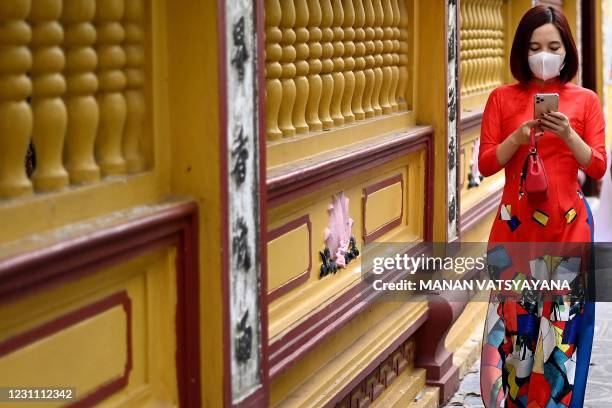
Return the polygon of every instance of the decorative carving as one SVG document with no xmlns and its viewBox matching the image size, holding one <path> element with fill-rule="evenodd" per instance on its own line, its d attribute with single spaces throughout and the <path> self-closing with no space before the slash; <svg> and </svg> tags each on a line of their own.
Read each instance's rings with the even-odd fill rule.
<svg viewBox="0 0 612 408">
<path fill-rule="evenodd" d="M 455 89 L 450 87 L 448 91 L 449 121 L 454 121 L 456 118 L 456 105 L 457 103 L 455 95 Z"/>
<path fill-rule="evenodd" d="M 349 215 L 349 200 L 342 192 L 333 197 L 333 203 L 328 207 L 329 219 L 329 224 L 325 231 L 325 249 L 320 252 L 322 263 L 320 277 L 336 272 L 338 268 L 343 268 L 360 254 L 357 247 L 355 238 L 352 234 L 353 219 Z"/>
<path fill-rule="evenodd" d="M 243 81 L 245 72 L 245 62 L 249 59 L 249 54 L 246 48 L 245 39 L 244 17 L 241 16 L 239 20 L 234 25 L 232 31 L 234 45 L 235 47 L 234 54 L 231 61 L 233 66 L 237 69 L 239 81 Z"/>
<path fill-rule="evenodd" d="M 235 264 L 237 268 L 241 268 L 245 271 L 249 270 L 251 266 L 251 253 L 248 240 L 248 226 L 244 218 L 240 215 L 234 223 L 232 237 L 233 235 L 232 244 L 232 251 L 234 255 Z"/>
<path fill-rule="evenodd" d="M 449 203 L 448 210 L 448 217 L 449 223 L 451 223 L 455 221 L 456 213 L 456 205 L 455 196 L 453 196 L 451 202 Z"/>
<path fill-rule="evenodd" d="M 458 174 L 456 161 L 458 154 L 458 138 L 457 101 L 458 75 L 458 66 L 456 56 L 457 39 L 456 41 L 458 20 L 457 15 L 457 7 L 453 0 L 447 1 L 447 44 L 448 48 L 447 53 L 447 78 L 448 96 L 447 100 L 448 114 L 447 127 L 446 131 L 448 143 L 448 155 L 447 192 L 446 201 L 448 204 L 448 209 L 447 240 L 453 240 L 458 236 L 457 207 L 457 196 L 459 187 L 457 182 L 458 178 Z"/>
<path fill-rule="evenodd" d="M 246 175 L 246 163 L 249 156 L 249 152 L 246 143 L 248 142 L 248 138 L 244 136 L 242 127 L 241 126 L 234 138 L 232 151 L 231 154 L 234 161 L 232 172 L 232 174 L 237 185 L 241 185 L 245 181 Z"/>
<path fill-rule="evenodd" d="M 407 340 L 396 349 L 367 375 L 364 380 L 355 386 L 340 402 L 336 404 L 335 408 L 348 408 L 360 406 L 369 406 L 392 384 L 394 379 L 406 370 L 413 366 L 415 341 L 411 338 Z"/>
<path fill-rule="evenodd" d="M 226 240 L 223 244 L 228 276 L 228 309 L 227 322 L 235 322 L 228 325 L 229 337 L 232 341 L 227 357 L 230 364 L 228 379 L 231 395 L 227 396 L 229 405 L 239 405 L 249 398 L 259 398 L 267 374 L 262 372 L 262 365 L 267 356 L 262 354 L 262 336 L 268 333 L 259 317 L 267 310 L 262 309 L 261 296 L 266 289 L 261 283 L 262 270 L 258 255 L 261 230 L 260 192 L 265 175 L 260 173 L 260 142 L 259 127 L 254 125 L 258 118 L 258 102 L 261 96 L 255 73 L 257 69 L 257 43 L 253 37 L 258 21 L 255 2 L 243 1 L 225 1 L 222 6 L 224 14 L 230 17 L 230 23 L 226 28 L 223 47 L 226 51 L 223 66 L 226 79 L 223 84 L 226 96 L 222 110 L 224 123 L 222 144 L 227 164 L 224 169 L 222 190 L 226 192 L 227 205 L 223 228 L 226 232 Z M 295 11 L 292 0 L 266 0 L 266 67 L 268 79 L 267 90 L 272 92 L 267 99 L 267 117 L 272 119 L 266 130 L 268 140 L 281 138 L 293 126 L 291 117 L 295 95 L 295 33 L 293 29 L 295 21 Z M 283 106 L 277 123 L 274 114 L 279 111 L 279 105 Z M 243 73 L 237 68 L 243 64 Z"/>
<path fill-rule="evenodd" d="M 480 173 L 478 169 L 478 165 L 479 143 L 480 139 L 473 140 L 472 148 L 472 152 L 470 164 L 470 170 L 468 174 L 468 189 L 479 186 L 481 182 L 484 178 Z"/>
<path fill-rule="evenodd" d="M 252 350 L 252 336 L 253 338 L 252 327 L 248 323 L 249 310 L 247 310 L 244 314 L 237 326 L 236 337 L 236 341 L 235 348 L 236 358 L 239 363 L 243 363 L 247 361 L 251 358 Z"/>
<path fill-rule="evenodd" d="M 331 257 L 330 251 L 328 247 L 325 247 L 324 250 L 319 252 L 321 257 L 322 263 L 320 270 L 320 278 L 332 273 L 336 274 L 338 267 L 336 263 Z"/>
</svg>

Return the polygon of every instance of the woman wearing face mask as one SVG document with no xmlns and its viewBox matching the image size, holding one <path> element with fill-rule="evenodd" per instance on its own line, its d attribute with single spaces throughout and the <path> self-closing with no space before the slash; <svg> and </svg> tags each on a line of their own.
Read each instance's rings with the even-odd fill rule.
<svg viewBox="0 0 612 408">
<path fill-rule="evenodd" d="M 590 209 L 577 181 L 577 173 L 579 168 L 592 178 L 600 179 L 604 176 L 607 164 L 604 130 L 605 124 L 598 95 L 569 81 L 578 73 L 578 55 L 568 22 L 559 9 L 538 5 L 527 11 L 518 25 L 511 51 L 511 71 L 518 83 L 498 87 L 491 92 L 483 112 L 478 160 L 479 172 L 487 177 L 505 169 L 505 183 L 501 200 L 489 237 L 487 259 L 489 270 L 495 279 L 510 280 L 558 279 L 562 276 L 570 283 L 573 293 L 586 286 L 592 289 L 592 269 L 583 270 L 591 257 L 553 253 L 559 246 L 546 247 L 546 252 L 538 252 L 543 246 L 535 243 L 583 242 L 591 249 L 594 227 Z M 582 296 L 545 297 L 540 293 L 522 291 L 512 300 L 492 293 L 486 320 L 481 357 L 481 393 L 486 407 L 583 407 L 591 350 L 594 319 L 594 302 Z M 521 171 L 528 153 L 531 131 L 535 132 L 538 153 L 542 160 L 548 182 L 548 191 L 546 200 L 535 201 L 520 192 Z M 533 118 L 535 93 L 555 93 L 559 95 L 558 111 L 550 112 L 541 118 Z M 517 247 L 499 243 L 520 243 Z"/>
</svg>

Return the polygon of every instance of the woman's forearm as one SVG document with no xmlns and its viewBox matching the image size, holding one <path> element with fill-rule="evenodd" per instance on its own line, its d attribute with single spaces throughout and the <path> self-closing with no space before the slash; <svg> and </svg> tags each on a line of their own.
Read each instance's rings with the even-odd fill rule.
<svg viewBox="0 0 612 408">
<path fill-rule="evenodd" d="M 518 149 L 520 145 L 516 142 L 516 138 L 515 131 L 508 137 L 502 142 L 498 146 L 496 152 L 496 156 L 498 161 L 500 165 L 505 166 L 507 162 L 511 159 L 514 154 Z"/>
<path fill-rule="evenodd" d="M 571 129 L 569 137 L 564 141 L 580 165 L 587 167 L 591 159 L 592 152 L 591 151 L 591 147 L 576 133 L 574 129 Z"/>
</svg>

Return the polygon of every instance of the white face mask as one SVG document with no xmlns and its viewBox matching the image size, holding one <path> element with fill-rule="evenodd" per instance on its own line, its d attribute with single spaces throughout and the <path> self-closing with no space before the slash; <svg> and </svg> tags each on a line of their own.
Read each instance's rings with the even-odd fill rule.
<svg viewBox="0 0 612 408">
<path fill-rule="evenodd" d="M 533 74 L 537 77 L 545 81 L 551 78 L 558 76 L 564 64 L 565 53 L 561 54 L 550 53 L 545 51 L 542 51 L 528 57 L 528 63 Z"/>
</svg>

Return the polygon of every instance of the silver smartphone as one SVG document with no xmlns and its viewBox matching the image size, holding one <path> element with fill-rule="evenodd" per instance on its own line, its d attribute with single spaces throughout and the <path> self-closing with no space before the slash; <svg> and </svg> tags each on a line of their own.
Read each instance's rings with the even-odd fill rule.
<svg viewBox="0 0 612 408">
<path fill-rule="evenodd" d="M 559 95 L 555 93 L 538 93 L 534 95 L 534 119 L 540 119 L 542 114 L 548 111 L 558 111 L 558 103 Z"/>
<path fill-rule="evenodd" d="M 543 113 L 550 111 L 558 111 L 558 103 L 559 95 L 555 93 L 538 93 L 534 95 L 534 119 L 540 119 Z M 538 131 L 543 131 L 542 126 L 538 126 Z"/>
</svg>

